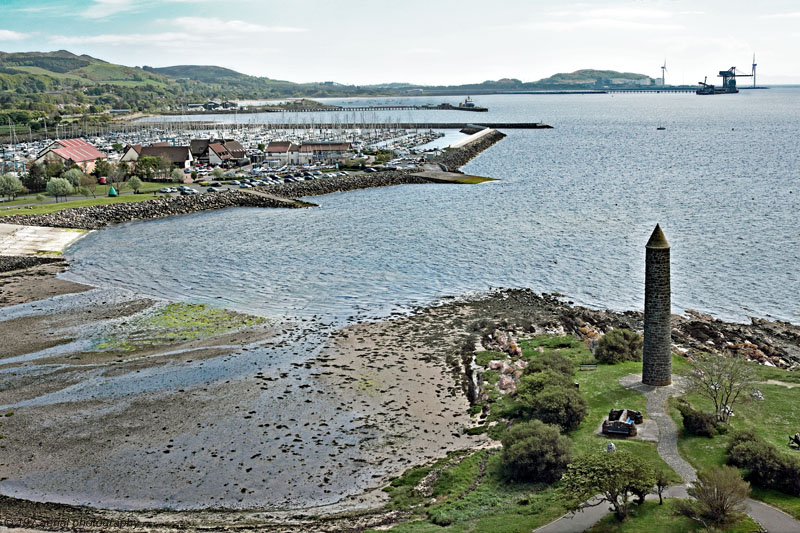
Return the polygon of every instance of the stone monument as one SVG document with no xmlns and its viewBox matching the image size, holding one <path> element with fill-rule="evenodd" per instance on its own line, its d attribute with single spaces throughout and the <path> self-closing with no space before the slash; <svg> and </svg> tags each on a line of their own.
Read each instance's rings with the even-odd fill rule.
<svg viewBox="0 0 800 533">
<path fill-rule="evenodd" d="M 670 247 L 659 225 L 656 226 L 646 246 L 644 325 L 643 362 L 642 383 L 654 386 L 665 386 L 671 384 L 671 326 L 670 322 L 671 308 L 670 279 Z"/>
</svg>

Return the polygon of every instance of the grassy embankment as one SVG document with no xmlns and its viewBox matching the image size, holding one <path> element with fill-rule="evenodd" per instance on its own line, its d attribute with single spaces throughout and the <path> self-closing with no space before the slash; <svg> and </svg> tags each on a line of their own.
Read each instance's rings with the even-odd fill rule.
<svg viewBox="0 0 800 533">
<path fill-rule="evenodd" d="M 557 518 L 566 512 L 561 502 L 558 485 L 513 482 L 504 475 L 500 449 L 456 452 L 434 464 L 409 470 L 385 489 L 390 495 L 389 508 L 409 512 L 409 520 L 393 527 L 391 531 L 408 532 L 447 532 L 492 531 L 498 533 L 530 531 Z M 601 365 L 594 371 L 577 372 L 574 376 L 587 403 L 588 415 L 578 429 L 569 434 L 574 456 L 605 448 L 607 439 L 596 435 L 597 429 L 612 407 L 627 407 L 645 412 L 645 397 L 618 384 L 620 376 L 641 371 L 641 363 L 625 363 L 613 366 Z M 546 352 L 557 352 L 578 363 L 595 362 L 584 343 L 573 337 L 540 336 L 521 342 L 524 358 L 531 361 L 540 355 L 539 346 Z M 513 398 L 501 394 L 494 386 L 500 377 L 496 371 L 486 369 L 484 379 L 493 386 L 487 387 L 491 412 L 482 424 L 470 432 L 485 432 L 498 440 L 505 430 L 509 415 L 517 411 Z M 655 465 L 670 471 L 669 467 L 661 460 L 653 443 L 616 439 L 617 448 L 639 455 Z M 476 365 L 486 367 L 490 360 L 506 358 L 505 354 L 487 351 L 476 354 Z M 430 494 L 414 490 L 425 476 L 435 477 Z M 680 520 L 670 515 L 658 518 L 666 523 L 671 524 Z M 470 411 L 477 417 L 483 405 L 476 405 Z M 639 516 L 629 519 L 634 526 L 640 521 Z"/>
<path fill-rule="evenodd" d="M 116 203 L 123 203 L 144 201 L 153 199 L 153 192 L 157 192 L 161 188 L 170 185 L 157 182 L 144 182 L 139 195 L 128 191 L 117 197 L 107 197 L 110 185 L 98 185 L 94 193 L 95 197 L 86 198 L 75 200 L 55 202 L 55 198 L 47 196 L 42 200 L 37 200 L 34 195 L 23 196 L 11 201 L 0 201 L 0 217 L 15 215 L 29 215 L 48 214 L 71 208 L 98 205 L 106 205 Z"/>
<path fill-rule="evenodd" d="M 734 405 L 734 415 L 730 420 L 731 430 L 744 429 L 753 429 L 768 442 L 787 454 L 800 460 L 800 451 L 789 448 L 787 444 L 789 435 L 800 432 L 800 373 L 753 364 L 760 381 L 774 380 L 797 385 L 794 389 L 780 385 L 761 383 L 756 386 L 764 394 L 764 400 L 759 401 L 748 398 L 746 402 Z M 677 399 L 670 399 L 670 413 L 679 429 L 680 433 L 678 445 L 681 455 L 699 471 L 715 466 L 726 464 L 726 454 L 731 432 L 711 437 L 694 436 L 683 431 L 682 418 L 677 408 Z M 796 518 L 800 518 L 800 498 L 776 491 L 752 487 L 753 497 L 783 510 Z M 695 394 L 686 397 L 694 408 L 707 412 L 713 412 L 713 406 L 710 401 Z"/>
</svg>

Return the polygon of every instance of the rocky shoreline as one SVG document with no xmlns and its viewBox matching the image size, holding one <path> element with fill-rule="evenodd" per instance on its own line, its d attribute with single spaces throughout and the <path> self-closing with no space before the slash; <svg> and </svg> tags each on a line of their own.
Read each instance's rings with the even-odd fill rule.
<svg viewBox="0 0 800 533">
<path fill-rule="evenodd" d="M 141 202 L 119 203 L 74 208 L 48 214 L 36 215 L 15 215 L 2 218 L 3 222 L 11 224 L 82 229 L 90 230 L 99 229 L 111 224 L 179 215 L 208 210 L 223 209 L 233 207 L 303 207 L 303 205 L 277 198 L 231 190 L 224 193 L 187 196 L 161 197 Z"/>
<path fill-rule="evenodd" d="M 0 273 L 9 272 L 17 270 L 21 270 L 52 263 L 64 263 L 63 259 L 59 257 L 25 256 L 0 256 Z"/>
</svg>

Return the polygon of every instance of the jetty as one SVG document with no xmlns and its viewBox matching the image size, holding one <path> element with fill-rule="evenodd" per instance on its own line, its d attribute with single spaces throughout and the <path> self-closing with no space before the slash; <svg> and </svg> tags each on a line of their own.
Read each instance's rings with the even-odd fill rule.
<svg viewBox="0 0 800 533">
<path fill-rule="evenodd" d="M 393 122 L 389 123 L 377 122 L 366 123 L 350 122 L 304 122 L 282 123 L 260 122 L 247 122 L 244 126 L 261 126 L 269 129 L 286 130 L 299 130 L 303 129 L 326 130 L 380 129 L 385 128 L 410 130 L 463 129 L 476 127 L 498 129 L 553 129 L 550 125 L 540 122 L 482 122 L 478 123 L 456 122 L 445 123 L 429 122 Z M 189 123 L 193 129 L 210 128 L 219 128 L 221 123 L 210 121 L 193 121 Z M 151 125 L 155 124 L 162 126 L 166 123 L 158 120 L 140 120 L 135 123 L 136 126 Z"/>
</svg>

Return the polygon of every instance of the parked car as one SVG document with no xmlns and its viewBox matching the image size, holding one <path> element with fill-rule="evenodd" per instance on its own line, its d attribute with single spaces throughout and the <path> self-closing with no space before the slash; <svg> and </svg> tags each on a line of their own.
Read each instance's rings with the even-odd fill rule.
<svg viewBox="0 0 800 533">
<path fill-rule="evenodd" d="M 369 167 L 368 166 L 365 170 L 366 173 L 372 173 L 377 172 L 375 168 Z"/>
<path fill-rule="evenodd" d="M 180 194 L 183 195 L 191 195 L 198 194 L 197 190 L 189 188 L 190 189 L 184 189 L 180 191 Z"/>
<path fill-rule="evenodd" d="M 240 185 L 241 183 L 237 180 L 232 180 L 228 182 L 231 185 Z"/>
<path fill-rule="evenodd" d="M 220 192 L 222 189 L 215 187 L 211 186 L 213 187 L 209 187 L 205 190 L 210 193 L 216 192 Z"/>
<path fill-rule="evenodd" d="M 161 187 L 163 188 L 159 189 L 159 192 L 164 193 L 168 193 L 172 192 L 172 188 L 170 187 Z"/>
</svg>

